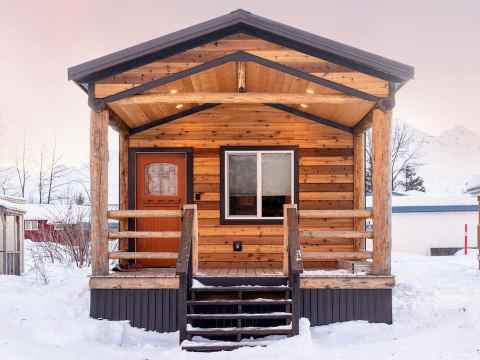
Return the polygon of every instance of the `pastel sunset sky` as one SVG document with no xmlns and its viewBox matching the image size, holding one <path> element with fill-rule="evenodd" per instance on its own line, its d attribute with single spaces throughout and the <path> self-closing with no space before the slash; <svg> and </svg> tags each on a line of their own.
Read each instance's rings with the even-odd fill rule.
<svg viewBox="0 0 480 360">
<path fill-rule="evenodd" d="M 0 0 L 0 41 L 2 73 L 2 83 L 0 90 L 0 165 L 12 164 L 25 136 L 30 152 L 34 154 L 55 139 L 65 162 L 75 165 L 88 162 L 88 139 L 89 112 L 86 95 L 72 82 L 67 81 L 66 71 L 68 67 L 212 18 L 240 8 L 369 51 L 415 66 L 417 76 L 399 92 L 394 116 L 434 135 L 453 126 L 462 125 L 480 133 L 477 108 L 479 103 L 480 63 L 480 2 L 472 0 L 444 1 L 403 0 L 395 2 L 375 0 L 328 1 L 251 1 L 247 0 L 199 1 L 107 0 L 62 1 L 58 0 L 30 1 L 20 0 L 14 1 Z"/>
</svg>

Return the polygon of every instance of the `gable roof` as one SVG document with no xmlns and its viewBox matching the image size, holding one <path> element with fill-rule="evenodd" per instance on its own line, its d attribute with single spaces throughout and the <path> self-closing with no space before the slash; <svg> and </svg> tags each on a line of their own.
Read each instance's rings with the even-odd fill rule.
<svg viewBox="0 0 480 360">
<path fill-rule="evenodd" d="M 235 33 L 246 33 L 310 55 L 324 59 L 385 80 L 402 83 L 414 77 L 414 68 L 410 66 L 332 40 L 253 14 L 244 10 L 237 10 L 228 14 L 213 19 L 125 49 L 69 68 L 68 73 L 68 79 L 83 84 L 110 76 L 175 54 L 219 39 Z"/>
</svg>

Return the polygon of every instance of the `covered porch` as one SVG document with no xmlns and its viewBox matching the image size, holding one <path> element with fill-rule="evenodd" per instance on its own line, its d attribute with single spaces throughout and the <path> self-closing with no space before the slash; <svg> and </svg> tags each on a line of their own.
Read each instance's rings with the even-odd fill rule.
<svg viewBox="0 0 480 360">
<path fill-rule="evenodd" d="M 246 337 L 278 334 L 297 335 L 299 316 L 308 317 L 313 325 L 355 319 L 391 323 L 391 290 L 395 283 L 391 271 L 391 116 L 396 91 L 414 75 L 411 67 L 239 10 L 218 18 L 69 69 L 69 77 L 88 93 L 91 117 L 92 276 L 89 283 L 92 290 L 91 316 L 98 318 L 128 319 L 141 327 L 163 331 L 180 330 L 181 341 L 196 336 L 233 338 L 238 341 Z M 108 179 L 108 126 L 117 129 L 120 141 L 119 210 L 107 211 Z M 365 209 L 365 132 L 372 128 L 373 208 Z M 121 225 L 118 231 L 108 231 L 108 219 L 117 219 Z M 115 252 L 108 246 L 111 241 L 119 243 Z M 116 260 L 116 273 L 110 267 L 110 260 Z"/>
</svg>

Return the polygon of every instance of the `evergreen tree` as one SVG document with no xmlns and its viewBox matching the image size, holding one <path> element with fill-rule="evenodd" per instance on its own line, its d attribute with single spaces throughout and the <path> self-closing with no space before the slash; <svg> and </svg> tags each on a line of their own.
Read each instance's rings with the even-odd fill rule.
<svg viewBox="0 0 480 360">
<path fill-rule="evenodd" d="M 405 168 L 404 172 L 405 178 L 405 180 L 401 182 L 401 184 L 406 192 L 409 191 L 417 191 L 424 192 L 426 191 L 423 178 L 419 176 L 417 176 L 416 171 L 414 166 L 410 164 L 408 164 Z"/>
</svg>

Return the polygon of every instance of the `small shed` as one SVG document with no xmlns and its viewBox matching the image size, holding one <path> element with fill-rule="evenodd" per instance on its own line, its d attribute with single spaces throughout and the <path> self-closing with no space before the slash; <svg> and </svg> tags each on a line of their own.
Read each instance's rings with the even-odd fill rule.
<svg viewBox="0 0 480 360">
<path fill-rule="evenodd" d="M 23 258 L 24 250 L 24 233 L 23 229 L 24 203 L 23 199 L 5 196 L 0 196 L 0 274 L 13 275 L 19 275 L 23 272 L 24 262 Z"/>
</svg>

